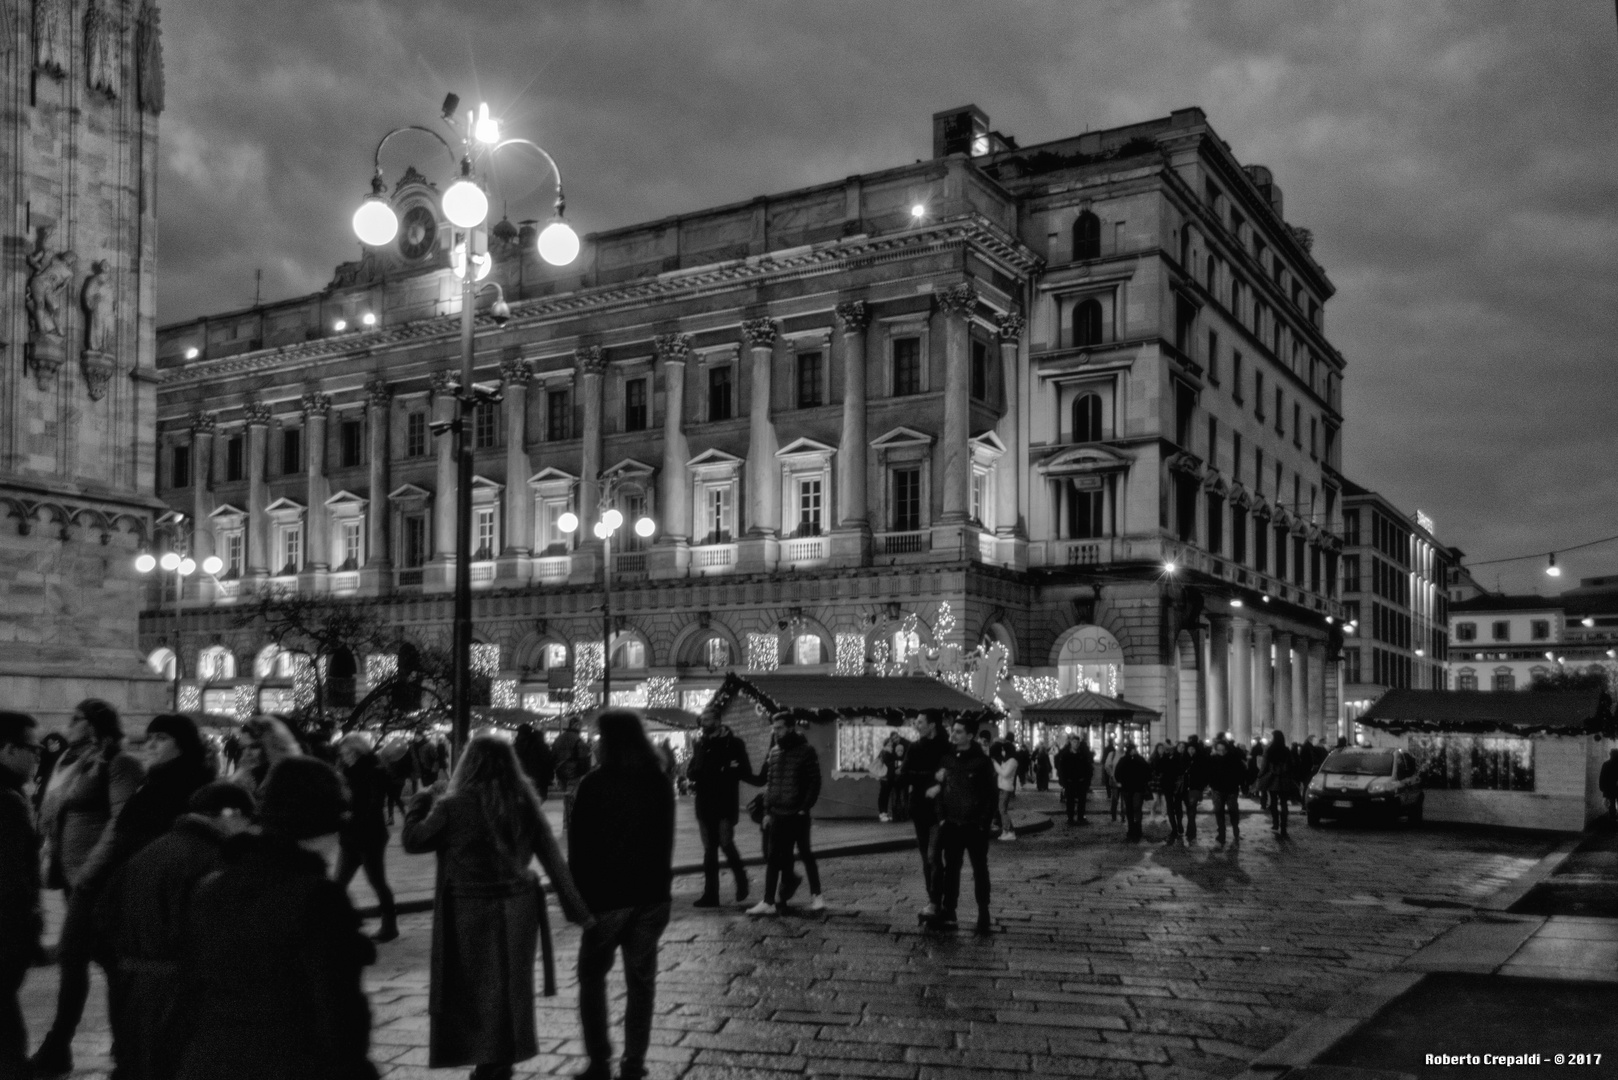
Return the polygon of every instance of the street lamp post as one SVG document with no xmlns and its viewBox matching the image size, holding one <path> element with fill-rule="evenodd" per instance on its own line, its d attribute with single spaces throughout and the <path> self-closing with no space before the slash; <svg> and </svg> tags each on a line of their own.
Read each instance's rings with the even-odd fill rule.
<svg viewBox="0 0 1618 1080">
<path fill-rule="evenodd" d="M 603 635 L 602 708 L 610 706 L 611 639 L 613 631 L 610 599 L 612 580 L 612 537 L 626 523 L 623 514 L 612 504 L 616 497 L 616 485 L 611 478 L 602 478 L 600 508 L 593 531 L 603 544 Z M 656 529 L 656 523 L 648 516 L 642 516 L 633 525 L 636 535 L 644 539 L 652 536 Z M 564 533 L 570 534 L 577 530 L 580 521 L 577 516 L 569 510 L 558 519 L 557 527 Z"/>
<path fill-rule="evenodd" d="M 398 218 L 387 200 L 380 159 L 383 147 L 394 136 L 407 131 L 423 132 L 440 142 L 460 173 L 441 196 L 441 209 L 455 232 L 451 250 L 451 265 L 461 282 L 460 374 L 455 415 L 450 424 L 457 459 L 456 548 L 454 566 L 452 740 L 457 757 L 469 738 L 472 628 L 471 575 L 472 482 L 474 473 L 472 415 L 477 405 L 498 400 L 496 393 L 480 390 L 473 384 L 476 299 L 493 264 L 487 248 L 488 198 L 476 165 L 489 162 L 502 148 L 520 144 L 540 153 L 556 177 L 555 216 L 537 238 L 538 253 L 546 262 L 559 266 L 571 263 L 579 251 L 579 238 L 563 219 L 564 203 L 561 175 L 554 160 L 541 146 L 527 139 L 501 139 L 498 122 L 489 115 L 487 103 L 466 115 L 464 124 L 457 121 L 458 97 L 453 94 L 446 96 L 441 116 L 461 145 L 461 156 L 434 130 L 412 124 L 389 132 L 379 141 L 374 156 L 372 192 L 355 213 L 352 227 L 362 242 L 375 248 L 390 243 L 398 231 Z M 501 292 L 492 311 L 498 324 L 509 318 L 509 309 Z"/>
<path fill-rule="evenodd" d="M 174 602 L 173 672 L 171 683 L 171 711 L 179 712 L 179 695 L 182 672 L 182 652 L 180 644 L 181 626 L 181 596 L 185 579 L 197 571 L 198 565 L 195 560 L 172 550 L 163 554 L 160 559 L 148 552 L 138 555 L 135 562 L 136 570 L 142 574 L 148 574 L 159 568 L 173 579 Z M 216 575 L 223 567 L 223 561 L 216 556 L 210 555 L 201 563 L 201 570 L 210 575 Z M 184 521 L 183 517 L 176 516 L 176 524 Z"/>
</svg>

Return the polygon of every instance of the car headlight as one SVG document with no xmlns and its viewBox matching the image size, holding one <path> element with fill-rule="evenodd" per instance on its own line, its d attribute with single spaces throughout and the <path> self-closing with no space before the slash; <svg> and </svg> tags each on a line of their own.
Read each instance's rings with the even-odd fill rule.
<svg viewBox="0 0 1618 1080">
<path fill-rule="evenodd" d="M 1367 793 L 1374 795 L 1388 795 L 1394 793 L 1395 789 L 1394 781 L 1390 778 L 1383 777 L 1371 781 L 1367 787 Z"/>
<path fill-rule="evenodd" d="M 1310 781 L 1308 787 L 1309 791 L 1318 792 L 1325 791 L 1325 777 L 1323 773 L 1317 773 Z"/>
</svg>

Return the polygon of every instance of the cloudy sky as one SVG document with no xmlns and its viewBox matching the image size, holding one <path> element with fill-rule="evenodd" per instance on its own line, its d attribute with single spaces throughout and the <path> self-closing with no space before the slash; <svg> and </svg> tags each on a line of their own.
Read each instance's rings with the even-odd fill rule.
<svg viewBox="0 0 1618 1080">
<path fill-rule="evenodd" d="M 366 189 L 374 140 L 396 124 L 433 122 L 445 90 L 488 101 L 511 133 L 534 138 L 558 157 L 568 181 L 569 218 L 586 233 L 901 164 L 930 154 L 930 114 L 970 100 L 1023 145 L 1201 106 L 1242 162 L 1269 164 L 1285 193 L 1287 219 L 1315 230 L 1316 254 L 1340 290 L 1327 307 L 1327 331 L 1347 358 L 1345 467 L 1352 478 L 1436 519 L 1439 535 L 1478 561 L 1567 546 L 1618 532 L 1612 412 L 1618 397 L 1618 274 L 1618 21 L 1610 0 L 1344 0 L 1337 2 L 898 0 L 167 0 L 162 4 L 169 94 L 161 132 L 160 319 L 165 323 L 252 303 L 256 268 L 268 301 L 318 290 L 356 249 L 347 220 Z M 1478 569 L 1484 584 L 1516 591 L 1558 588 L 1533 561 Z M 1618 543 L 1561 556 L 1570 576 L 1618 572 Z M 512 218 L 540 215 L 544 192 L 513 192 Z"/>
</svg>

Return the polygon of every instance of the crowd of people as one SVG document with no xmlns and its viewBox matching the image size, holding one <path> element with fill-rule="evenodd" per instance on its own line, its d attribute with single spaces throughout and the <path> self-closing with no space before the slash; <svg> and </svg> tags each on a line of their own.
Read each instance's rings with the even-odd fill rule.
<svg viewBox="0 0 1618 1080">
<path fill-rule="evenodd" d="M 47 747 L 32 716 L 0 710 L 0 1080 L 62 1076 L 73 1068 L 72 1044 L 89 995 L 92 964 L 105 972 L 115 1076 L 122 1080 L 360 1080 L 378 1075 L 369 1058 L 371 1015 L 362 972 L 399 933 L 384 862 L 397 773 L 364 733 L 352 732 L 311 746 L 275 717 L 254 717 L 217 753 L 187 714 L 161 714 L 147 725 L 137 754 L 128 751 L 117 710 L 93 698 L 78 705 L 59 747 Z M 579 1017 L 589 1061 L 584 1080 L 613 1077 L 605 978 L 621 953 L 629 992 L 617 1078 L 643 1078 L 654 1002 L 658 942 L 669 918 L 674 838 L 674 761 L 650 742 L 636 713 L 610 709 L 597 717 L 594 750 L 556 758 L 550 777 L 570 804 L 566 854 L 553 835 L 529 770 L 535 747 L 491 734 L 476 735 L 448 772 L 431 739 L 408 744 L 416 789 L 403 807 L 402 846 L 438 858 L 431 959 L 429 1067 L 472 1067 L 473 1078 L 500 1080 L 538 1052 L 534 1012 L 536 958 L 543 954 L 544 993 L 555 994 L 554 958 L 538 861 L 567 919 L 583 927 L 578 959 Z M 31 968 L 46 961 L 42 892 L 60 888 L 67 913 L 54 951 L 60 985 L 54 1020 L 32 1055 L 18 997 Z M 381 927 L 367 938 L 346 886 L 362 869 L 379 899 Z"/>
</svg>

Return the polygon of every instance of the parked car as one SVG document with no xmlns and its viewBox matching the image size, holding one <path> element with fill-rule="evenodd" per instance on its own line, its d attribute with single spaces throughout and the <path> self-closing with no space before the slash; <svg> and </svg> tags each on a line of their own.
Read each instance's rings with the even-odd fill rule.
<svg viewBox="0 0 1618 1080">
<path fill-rule="evenodd" d="M 1323 817 L 1338 818 L 1356 815 L 1371 815 L 1394 819 L 1405 815 L 1413 825 L 1422 821 L 1424 798 L 1417 763 L 1407 752 L 1389 748 L 1342 748 L 1330 753 L 1307 787 L 1306 814 L 1309 826 L 1317 826 Z"/>
</svg>

